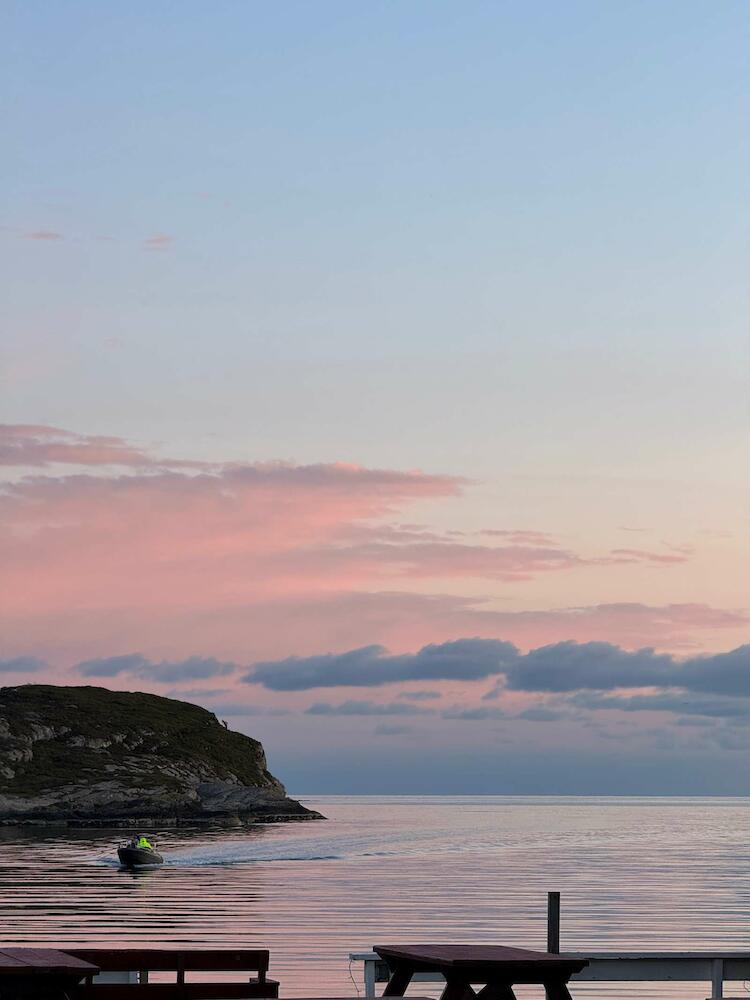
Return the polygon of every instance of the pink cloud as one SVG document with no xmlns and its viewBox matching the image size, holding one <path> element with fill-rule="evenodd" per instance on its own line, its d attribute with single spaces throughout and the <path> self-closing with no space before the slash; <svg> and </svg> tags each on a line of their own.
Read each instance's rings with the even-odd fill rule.
<svg viewBox="0 0 750 1000">
<path fill-rule="evenodd" d="M 171 459 L 159 460 L 143 450 L 128 444 L 121 438 L 109 436 L 81 435 L 58 428 L 41 425 L 6 425 L 0 425 L 0 465 L 27 467 L 47 466 L 54 463 L 74 464 L 85 466 L 114 465 L 141 467 L 159 466 L 180 467 L 201 467 L 204 463 L 186 462 Z"/>
<path fill-rule="evenodd" d="M 678 551 L 667 553 L 654 552 L 640 549 L 620 548 L 612 550 L 610 554 L 610 561 L 620 563 L 651 563 L 665 565 L 672 565 L 686 562 L 690 554 L 681 546 Z"/>
<path fill-rule="evenodd" d="M 34 654 L 53 662 L 71 663 L 82 659 L 132 649 L 135 636 L 142 651 L 153 659 L 171 659 L 199 655 L 246 662 L 324 650 L 340 651 L 376 641 L 394 650 L 411 650 L 430 642 L 441 642 L 468 635 L 490 638 L 504 637 L 523 649 L 570 639 L 581 641 L 611 641 L 631 650 L 650 645 L 661 650 L 690 651 L 742 639 L 750 622 L 747 612 L 714 608 L 704 604 L 647 605 L 635 603 L 514 612 L 494 610 L 486 602 L 454 596 L 391 592 L 339 591 L 283 595 L 264 593 L 261 586 L 236 602 L 216 601 L 209 590 L 201 593 L 202 605 L 198 602 L 170 603 L 155 596 L 151 604 L 139 600 L 72 604 L 63 589 L 58 607 L 18 607 L 6 610 L 2 630 L 6 648 L 15 655 Z"/>
<path fill-rule="evenodd" d="M 11 606 L 53 609 L 58 606 L 98 608 L 136 604 L 162 608 L 176 605 L 202 607 L 208 602 L 256 600 L 260 595 L 325 592 L 368 575 L 371 565 L 325 566 L 326 558 L 308 558 L 311 547 L 337 546 L 351 525 L 387 514 L 414 500 L 456 494 L 460 482 L 449 477 L 366 469 L 344 464 L 303 466 L 274 463 L 250 466 L 231 466 L 215 472 L 190 475 L 172 470 L 116 476 L 77 475 L 60 477 L 39 476 L 8 485 L 0 498 L 0 527 L 4 540 L 3 570 Z"/>
<path fill-rule="evenodd" d="M 145 654 L 167 660 L 178 656 L 204 655 L 232 659 L 266 657 L 380 641 L 397 650 L 461 635 L 506 636 L 521 646 L 568 638 L 674 645 L 689 644 L 703 631 L 737 627 L 738 618 L 697 605 L 679 613 L 629 604 L 557 611 L 513 612 L 493 610 L 480 599 L 403 592 L 428 579 L 431 584 L 468 579 L 520 583 L 541 575 L 577 572 L 632 559 L 593 558 L 559 547 L 546 532 L 495 528 L 486 545 L 408 522 L 402 516 L 413 503 L 459 495 L 466 484 L 456 477 L 334 463 L 302 466 L 279 462 L 223 465 L 160 458 L 117 437 L 82 435 L 40 424 L 0 427 L 0 463 L 37 469 L 63 462 L 92 468 L 75 475 L 35 475 L 5 485 L 0 494 L 0 581 L 4 595 L 3 633 L 14 655 L 39 655 L 63 663 L 133 648 L 133 635 Z"/>
<path fill-rule="evenodd" d="M 502 629 L 509 639 L 524 649 L 564 640 L 613 642 L 630 650 L 648 646 L 667 650 L 690 649 L 705 643 L 705 633 L 744 630 L 750 622 L 750 613 L 741 609 L 723 609 L 700 603 L 685 603 L 656 606 L 635 602 L 618 602 L 589 606 L 515 612 L 477 612 L 487 626 L 490 622 L 495 630 Z"/>
<path fill-rule="evenodd" d="M 525 545 L 546 546 L 554 545 L 555 541 L 551 535 L 547 533 L 539 531 L 520 529 L 484 529 L 480 533 L 487 536 L 504 538 L 513 544 Z"/>
<path fill-rule="evenodd" d="M 58 241 L 63 239 L 63 235 L 58 232 L 45 230 L 40 230 L 32 232 L 25 235 L 26 239 L 41 241 Z"/>
<path fill-rule="evenodd" d="M 145 248 L 153 250 L 163 250 L 170 246 L 173 242 L 173 237 L 163 233 L 157 233 L 145 239 L 143 244 Z"/>
<path fill-rule="evenodd" d="M 440 534 L 415 525 L 379 525 L 375 527 L 358 525 L 347 533 L 347 546 L 306 549 L 304 557 L 310 564 L 348 566 L 353 567 L 357 565 L 377 567 L 393 575 L 420 578 L 453 576 L 495 579 L 507 582 L 531 580 L 539 574 L 606 565 L 650 564 L 667 565 L 685 562 L 689 556 L 682 549 L 675 555 L 637 550 L 617 550 L 612 554 L 601 557 L 586 557 L 558 545 L 546 534 L 539 532 L 507 531 L 493 531 L 492 535 L 503 539 L 508 544 L 483 544 L 455 540 L 467 536 L 449 531 Z"/>
<path fill-rule="evenodd" d="M 394 575 L 418 578 L 439 577 L 472 577 L 503 580 L 508 582 L 529 580 L 540 573 L 574 569 L 586 564 L 584 559 L 569 551 L 558 548 L 541 549 L 535 546 L 510 545 L 501 547 L 463 544 L 445 540 L 413 541 L 395 538 L 388 542 L 372 542 L 352 545 L 348 547 L 307 553 L 323 562 L 353 565 L 366 565 Z"/>
</svg>

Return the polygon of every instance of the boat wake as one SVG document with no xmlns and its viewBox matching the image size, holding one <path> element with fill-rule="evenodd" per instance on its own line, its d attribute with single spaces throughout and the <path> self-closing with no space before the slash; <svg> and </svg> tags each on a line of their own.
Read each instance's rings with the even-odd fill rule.
<svg viewBox="0 0 750 1000">
<path fill-rule="evenodd" d="M 216 867 L 248 864 L 341 861 L 359 858 L 375 859 L 398 855 L 399 850 L 375 849 L 372 836 L 353 836 L 347 835 L 297 839 L 283 835 L 277 839 L 271 836 L 254 836 L 242 839 L 199 841 L 173 843 L 161 842 L 164 861 L 160 869 L 167 869 L 191 867 Z M 92 859 L 95 863 L 117 868 L 121 867 L 114 853 Z"/>
</svg>

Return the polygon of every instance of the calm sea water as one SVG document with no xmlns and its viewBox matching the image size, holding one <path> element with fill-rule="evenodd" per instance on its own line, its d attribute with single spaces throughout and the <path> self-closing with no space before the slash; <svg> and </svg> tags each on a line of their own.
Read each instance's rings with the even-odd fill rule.
<svg viewBox="0 0 750 1000">
<path fill-rule="evenodd" d="M 102 831 L 0 831 L 0 943 L 19 945 L 265 947 L 271 950 L 271 974 L 281 981 L 282 996 L 352 995 L 362 991 L 361 966 L 349 968 L 348 953 L 380 943 L 433 940 L 505 943 L 545 948 L 546 890 L 562 892 L 562 947 L 572 950 L 750 949 L 750 799 L 671 799 L 513 797 L 302 797 L 329 818 L 329 822 L 270 826 L 248 831 L 214 834 L 187 831 L 155 833 L 168 862 L 160 869 L 138 873 L 120 870 L 113 855 L 119 833 Z M 706 997 L 707 985 L 581 985 L 574 996 L 620 998 Z M 418 983 L 417 992 L 439 995 L 439 985 Z"/>
</svg>

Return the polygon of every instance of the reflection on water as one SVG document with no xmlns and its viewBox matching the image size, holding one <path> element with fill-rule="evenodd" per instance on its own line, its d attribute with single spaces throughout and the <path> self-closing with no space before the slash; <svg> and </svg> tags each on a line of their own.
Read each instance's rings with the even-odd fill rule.
<svg viewBox="0 0 750 1000">
<path fill-rule="evenodd" d="M 750 799 L 628 799 L 327 797 L 305 801 L 328 816 L 331 822 L 264 827 L 244 832 L 168 831 L 156 836 L 167 861 L 162 868 L 132 873 L 119 867 L 114 849 L 123 832 L 0 829 L 0 944 L 15 945 L 269 947 L 272 975 L 281 981 L 283 996 L 356 994 L 348 969 L 348 953 L 381 942 L 426 940 L 491 942 L 545 947 L 545 891 L 558 888 L 563 897 L 562 946 L 573 950 L 750 949 Z M 578 997 L 698 998 L 708 996 L 707 984 L 577 986 Z M 419 994 L 437 992 L 433 984 L 418 984 Z M 352 970 L 361 989 L 361 967 Z"/>
</svg>

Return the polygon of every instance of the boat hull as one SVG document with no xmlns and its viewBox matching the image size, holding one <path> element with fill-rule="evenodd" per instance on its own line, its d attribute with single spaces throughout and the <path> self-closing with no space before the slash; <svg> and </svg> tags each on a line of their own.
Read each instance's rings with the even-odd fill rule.
<svg viewBox="0 0 750 1000">
<path fill-rule="evenodd" d="M 119 847 L 117 852 L 121 864 L 127 867 L 152 866 L 162 864 L 164 859 L 158 852 L 144 848 L 132 847 Z"/>
</svg>

